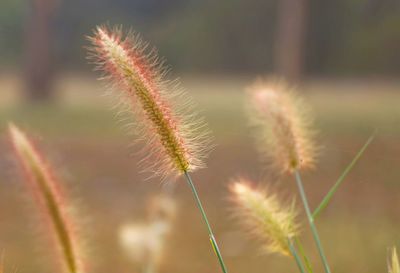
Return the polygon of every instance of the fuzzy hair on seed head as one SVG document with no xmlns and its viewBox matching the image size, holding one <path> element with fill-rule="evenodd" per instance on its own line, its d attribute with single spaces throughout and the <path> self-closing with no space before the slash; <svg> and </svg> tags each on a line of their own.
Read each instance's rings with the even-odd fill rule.
<svg viewBox="0 0 400 273">
<path fill-rule="evenodd" d="M 250 105 L 249 111 L 252 124 L 260 131 L 259 134 L 257 146 L 262 153 L 270 157 L 272 163 L 275 167 L 283 172 L 291 172 L 297 169 L 306 169 L 314 166 L 316 152 L 316 148 L 312 138 L 314 134 L 310 128 L 310 120 L 307 109 L 299 98 L 290 89 L 286 83 L 281 80 L 274 79 L 270 80 L 259 80 L 248 89 Z"/>
<path fill-rule="evenodd" d="M 89 57 L 104 74 L 102 78 L 120 95 L 122 104 L 128 107 L 135 115 L 135 132 L 145 144 L 142 150 L 144 157 L 142 162 L 146 171 L 152 172 L 156 175 L 165 178 L 169 176 L 176 176 L 183 173 L 205 167 L 204 160 L 212 146 L 205 122 L 193 113 L 190 101 L 185 97 L 185 93 L 177 87 L 177 84 L 172 84 L 165 79 L 166 71 L 156 54 L 155 50 L 146 50 L 147 46 L 138 36 L 131 33 L 123 35 L 121 28 L 110 29 L 100 25 L 94 32 L 93 36 L 88 38 L 93 45 L 89 50 Z"/>
<path fill-rule="evenodd" d="M 391 273 L 400 273 L 400 266 L 397 253 L 396 247 L 393 247 L 391 250 L 390 256 L 391 256 L 388 263 L 388 272 Z"/>
<path fill-rule="evenodd" d="M 291 256 L 289 245 L 289 240 L 298 234 L 298 227 L 295 222 L 296 212 L 293 205 L 288 207 L 283 206 L 279 201 L 277 196 L 266 190 L 253 189 L 250 185 L 249 181 L 245 179 L 237 179 L 230 187 L 234 208 L 234 212 L 240 222 L 244 223 L 245 228 L 263 242 L 264 249 L 272 253 L 278 253 L 287 256 Z"/>
<path fill-rule="evenodd" d="M 80 258 L 78 243 L 76 236 L 75 228 L 67 212 L 67 207 L 60 185 L 53 175 L 49 166 L 42 156 L 33 144 L 21 130 L 13 124 L 9 124 L 9 134 L 16 154 L 27 176 L 28 185 L 45 216 L 51 228 L 53 236 L 59 246 L 60 250 L 61 259 L 65 265 L 65 272 L 72 273 L 84 273 L 83 265 Z"/>
</svg>

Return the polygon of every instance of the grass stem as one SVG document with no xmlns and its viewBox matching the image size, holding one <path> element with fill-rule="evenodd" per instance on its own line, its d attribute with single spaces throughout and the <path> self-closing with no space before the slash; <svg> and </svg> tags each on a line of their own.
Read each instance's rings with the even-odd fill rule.
<svg viewBox="0 0 400 273">
<path fill-rule="evenodd" d="M 331 273 L 329 266 L 320 241 L 317 229 L 314 222 L 314 219 L 311 212 L 306 195 L 304 189 L 300 174 L 301 173 L 297 170 L 294 171 L 296 181 L 300 195 L 301 199 L 303 203 L 310 226 L 312 233 L 314 239 L 320 256 L 326 273 Z"/>
<path fill-rule="evenodd" d="M 301 260 L 299 256 L 291 239 L 289 238 L 288 237 L 288 242 L 290 250 L 294 258 L 299 269 L 301 273 L 306 273 L 305 269 Z"/>
<path fill-rule="evenodd" d="M 214 235 L 210 224 L 209 223 L 207 216 L 203 207 L 200 199 L 196 189 L 189 173 L 185 171 L 184 174 L 187 182 L 192 191 L 193 194 L 197 205 L 201 213 L 203 219 L 207 227 L 210 240 L 213 249 L 217 257 L 221 267 L 223 273 L 227 273 L 228 272 L 224 262 L 220 251 L 218 246 Z"/>
</svg>

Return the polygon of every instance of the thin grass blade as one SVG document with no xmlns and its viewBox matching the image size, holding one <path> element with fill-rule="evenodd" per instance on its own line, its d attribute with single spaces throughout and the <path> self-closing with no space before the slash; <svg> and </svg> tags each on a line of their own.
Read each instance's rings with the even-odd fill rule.
<svg viewBox="0 0 400 273">
<path fill-rule="evenodd" d="M 374 132 L 368 139 L 366 142 L 343 172 L 334 185 L 326 195 L 319 205 L 315 210 L 312 215 L 314 219 L 316 219 L 322 211 L 322 210 L 326 208 L 333 196 L 346 177 L 350 172 L 359 160 L 370 144 L 373 140 L 375 136 Z"/>
<path fill-rule="evenodd" d="M 306 268 L 308 273 L 313 273 L 313 271 L 310 260 L 309 259 L 305 252 L 304 248 L 301 242 L 299 237 L 297 235 L 295 238 L 295 242 L 298 250 L 304 261 L 305 265 Z"/>
</svg>

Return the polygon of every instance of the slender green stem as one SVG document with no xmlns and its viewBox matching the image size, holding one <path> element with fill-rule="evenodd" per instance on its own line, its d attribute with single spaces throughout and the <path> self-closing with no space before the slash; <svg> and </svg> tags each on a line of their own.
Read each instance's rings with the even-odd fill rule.
<svg viewBox="0 0 400 273">
<path fill-rule="evenodd" d="M 210 241 L 213 249 L 217 257 L 221 267 L 223 273 L 227 273 L 228 272 L 224 262 L 220 251 L 218 246 L 214 235 L 210 224 L 209 223 L 208 219 L 199 197 L 196 189 L 188 172 L 185 171 L 184 174 L 187 182 L 192 191 L 193 194 L 197 205 L 201 213 L 203 219 L 207 227 Z"/>
<path fill-rule="evenodd" d="M 298 250 L 300 254 L 303 258 L 305 265 L 306 268 L 309 273 L 313 273 L 313 269 L 312 268 L 311 263 L 305 252 L 304 248 L 299 237 L 297 235 L 294 240 Z"/>
<path fill-rule="evenodd" d="M 295 248 L 291 239 L 289 238 L 288 237 L 288 242 L 290 250 L 294 258 L 299 269 L 301 273 L 305 273 L 306 272 L 302 262 Z"/>
<path fill-rule="evenodd" d="M 319 253 L 320 256 L 326 273 L 331 273 L 329 266 L 320 241 L 317 229 L 314 223 L 314 219 L 312 215 L 304 189 L 299 170 L 295 170 L 295 173 L 294 171 L 296 181 L 298 188 L 304 207 L 309 222 L 313 237 L 317 246 Z"/>
</svg>

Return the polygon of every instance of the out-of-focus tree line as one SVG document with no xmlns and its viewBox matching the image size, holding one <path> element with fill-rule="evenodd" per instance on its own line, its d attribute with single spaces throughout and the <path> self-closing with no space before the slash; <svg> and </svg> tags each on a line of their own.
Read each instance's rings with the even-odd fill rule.
<svg viewBox="0 0 400 273">
<path fill-rule="evenodd" d="M 158 48 L 160 52 L 177 71 L 212 73 L 244 73 L 282 71 L 296 76 L 300 75 L 325 76 L 373 74 L 396 75 L 400 70 L 400 0 L 196 0 L 24 0 L 0 0 L 0 70 L 5 66 L 24 67 L 35 66 L 36 62 L 43 61 L 39 47 L 49 52 L 50 63 L 47 69 L 54 70 L 86 69 L 84 58 L 85 37 L 98 23 L 120 24 L 132 27 Z M 50 9 L 46 11 L 38 11 L 38 5 Z"/>
</svg>

